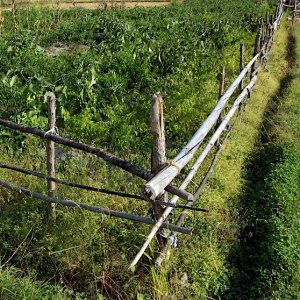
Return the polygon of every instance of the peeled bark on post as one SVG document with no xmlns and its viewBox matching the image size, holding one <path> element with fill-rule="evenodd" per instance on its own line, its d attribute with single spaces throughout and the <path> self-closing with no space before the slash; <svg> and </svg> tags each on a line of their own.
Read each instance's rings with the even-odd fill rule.
<svg viewBox="0 0 300 300">
<path fill-rule="evenodd" d="M 52 132 L 51 133 L 55 132 L 56 122 L 56 98 L 54 94 L 51 94 L 48 98 L 48 132 Z M 55 143 L 52 141 L 47 140 L 47 175 L 50 177 L 55 177 Z M 48 180 L 48 196 L 52 198 L 55 196 L 56 183 L 54 181 Z M 49 214 L 52 219 L 56 219 L 56 212 L 55 203 L 51 202 L 50 204 L 49 202 Z"/>
<path fill-rule="evenodd" d="M 165 132 L 164 123 L 163 106 L 164 106 L 162 97 L 160 93 L 153 94 L 151 101 L 151 129 L 153 137 L 152 149 L 151 160 L 151 171 L 154 175 L 161 170 L 165 165 L 167 160 L 166 157 Z M 164 211 L 164 208 L 159 204 L 152 205 L 153 213 L 153 219 L 157 221 L 160 218 Z M 167 242 L 165 237 L 166 235 L 163 228 L 157 233 L 157 238 L 161 251 L 165 246 Z M 165 202 L 167 197 L 166 193 L 161 194 L 163 195 L 158 196 L 155 200 Z"/>
</svg>

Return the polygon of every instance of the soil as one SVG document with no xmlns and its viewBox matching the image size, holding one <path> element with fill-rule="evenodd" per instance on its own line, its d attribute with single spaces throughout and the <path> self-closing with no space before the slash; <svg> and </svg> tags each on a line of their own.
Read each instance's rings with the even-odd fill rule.
<svg viewBox="0 0 300 300">
<path fill-rule="evenodd" d="M 140 1 L 109 2 L 94 2 L 90 1 L 92 2 L 76 2 L 74 7 L 73 3 L 65 3 L 61 2 L 58 6 L 62 9 L 66 9 L 75 8 L 73 7 L 81 8 L 92 9 L 117 7 L 124 8 L 146 7 L 152 7 L 165 6 L 170 5 L 170 1 L 159 2 L 151 1 L 140 2 Z M 10 6 L 5 5 L 4 7 L 3 5 L 3 10 L 10 10 Z"/>
</svg>

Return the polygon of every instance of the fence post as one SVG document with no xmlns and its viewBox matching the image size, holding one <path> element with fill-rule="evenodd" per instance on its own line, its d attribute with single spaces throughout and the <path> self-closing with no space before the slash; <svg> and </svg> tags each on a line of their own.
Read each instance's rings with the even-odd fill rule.
<svg viewBox="0 0 300 300">
<path fill-rule="evenodd" d="M 292 20 L 292 24 L 294 25 L 296 17 L 297 3 L 297 2 L 298 1 L 294 0 L 294 6 Z"/>
<path fill-rule="evenodd" d="M 55 132 L 56 122 L 56 98 L 54 94 L 51 94 L 48 98 L 48 132 L 54 133 Z M 55 177 L 55 143 L 52 141 L 47 140 L 47 175 L 50 177 Z M 49 197 L 53 197 L 55 196 L 55 192 L 56 186 L 55 182 L 48 180 L 48 195 Z M 55 203 L 49 203 L 49 214 L 52 219 L 55 220 L 56 216 L 56 210 Z"/>
<path fill-rule="evenodd" d="M 261 28 L 262 30 L 261 26 L 261 22 L 259 22 L 258 25 L 258 30 L 255 42 L 255 44 L 253 56 L 254 57 L 260 52 L 261 38 Z M 250 75 L 250 79 L 254 78 L 253 77 L 253 73 L 255 72 L 256 67 L 256 63 L 255 62 L 252 66 Z"/>
<path fill-rule="evenodd" d="M 164 106 L 163 99 L 160 93 L 153 94 L 151 101 L 151 129 L 153 137 L 152 151 L 151 156 L 151 170 L 154 175 L 161 170 L 165 165 L 167 160 L 166 157 L 165 134 L 164 121 L 164 116 L 163 112 Z M 166 234 L 164 229 L 162 229 L 157 233 L 157 238 L 160 250 L 164 249 L 167 243 Z M 152 214 L 154 219 L 157 220 L 160 218 L 164 210 L 164 208 L 160 204 L 152 205 Z M 164 194 L 160 195 L 156 200 L 162 201 L 166 201 L 167 196 L 165 192 Z"/>
<path fill-rule="evenodd" d="M 245 66 L 244 59 L 244 48 L 245 50 L 244 44 L 241 44 L 240 47 L 240 72 L 242 72 L 242 70 L 243 70 Z M 240 92 L 242 92 L 244 88 L 244 80 L 243 78 L 240 84 Z"/>
<path fill-rule="evenodd" d="M 12 0 L 11 3 L 12 13 L 13 21 L 14 29 L 17 30 L 17 13 L 16 4 L 16 0 Z"/>
<path fill-rule="evenodd" d="M 221 69 L 221 71 L 219 75 L 219 91 L 218 98 L 217 102 L 218 102 L 220 98 L 224 95 L 225 89 L 225 76 L 226 78 L 225 66 L 222 66 Z M 221 113 L 217 120 L 216 124 L 215 125 L 214 129 L 217 130 L 217 129 L 222 122 L 222 113 Z M 219 139 L 218 139 L 215 145 L 215 146 L 219 147 L 220 144 Z"/>
</svg>

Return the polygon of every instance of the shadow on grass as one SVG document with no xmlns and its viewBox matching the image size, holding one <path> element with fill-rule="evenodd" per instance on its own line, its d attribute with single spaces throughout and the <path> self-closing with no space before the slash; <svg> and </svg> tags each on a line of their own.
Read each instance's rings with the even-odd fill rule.
<svg viewBox="0 0 300 300">
<path fill-rule="evenodd" d="M 238 243 L 229 256 L 229 262 L 231 266 L 232 274 L 230 280 L 230 285 L 228 291 L 223 294 L 221 298 L 230 300 L 243 299 L 249 300 L 262 298 L 268 294 L 273 279 L 266 274 L 272 274 L 272 269 L 276 263 L 276 257 L 272 257 L 268 244 L 267 237 L 271 235 L 273 231 L 268 222 L 272 217 L 277 206 L 276 199 L 269 200 L 267 196 L 268 190 L 266 179 L 273 170 L 275 165 L 281 161 L 283 154 L 283 149 L 275 145 L 272 133 L 273 119 L 277 112 L 279 105 L 290 86 L 293 79 L 293 72 L 289 72 L 282 81 L 280 87 L 277 92 L 270 101 L 264 116 L 260 137 L 251 158 L 245 168 L 245 179 L 247 186 L 245 190 L 238 200 L 241 231 Z M 290 71 L 295 65 L 296 58 L 295 51 L 295 36 L 290 31 L 288 50 L 286 58 L 288 62 Z M 271 281 L 267 282 L 269 278 Z"/>
</svg>

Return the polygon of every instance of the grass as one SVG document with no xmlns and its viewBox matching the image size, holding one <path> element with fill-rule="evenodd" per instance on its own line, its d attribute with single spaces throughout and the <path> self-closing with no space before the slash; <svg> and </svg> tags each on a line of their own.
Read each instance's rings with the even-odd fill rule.
<svg viewBox="0 0 300 300">
<path fill-rule="evenodd" d="M 206 216 L 191 216 L 187 224 L 195 228 L 195 235 L 193 239 L 180 237 L 180 249 L 174 254 L 173 265 L 174 277 L 177 278 L 177 284 L 183 272 L 188 272 L 189 284 L 181 290 L 182 296 L 186 294 L 191 299 L 205 299 L 207 295 L 216 298 L 224 294 L 231 284 L 231 274 L 232 270 L 227 261 L 228 256 L 235 247 L 240 231 L 240 223 L 248 211 L 240 211 L 239 199 L 245 188 L 249 184 L 247 180 L 245 166 L 255 150 L 255 146 L 260 136 L 264 123 L 263 123 L 265 112 L 280 86 L 288 71 L 288 62 L 286 58 L 288 34 L 284 23 L 277 35 L 268 65 L 269 72 L 262 71 L 259 76 L 258 85 L 249 102 L 241 120 L 233 131 L 230 140 L 226 143 L 224 151 L 217 165 L 208 187 L 200 200 L 199 206 L 210 208 L 210 214 Z"/>
<path fill-rule="evenodd" d="M 231 254 L 232 271 L 231 282 L 231 288 L 225 294 L 225 299 L 299 299 L 299 272 L 300 268 L 298 250 L 300 246 L 299 229 L 300 231 L 299 214 L 300 159 L 299 144 L 299 86 L 300 75 L 299 70 L 300 53 L 299 24 L 295 29 L 288 27 L 289 36 L 288 51 L 285 59 L 289 67 L 276 93 L 270 102 L 264 116 L 260 137 L 245 170 L 245 180 L 247 180 L 247 187 L 239 199 L 239 209 L 241 228 L 239 241 Z"/>
</svg>

